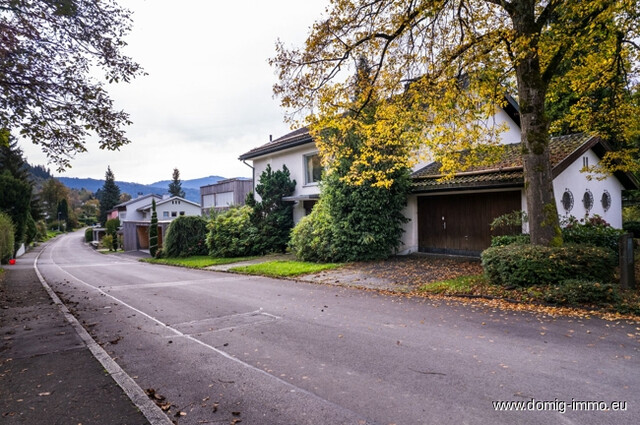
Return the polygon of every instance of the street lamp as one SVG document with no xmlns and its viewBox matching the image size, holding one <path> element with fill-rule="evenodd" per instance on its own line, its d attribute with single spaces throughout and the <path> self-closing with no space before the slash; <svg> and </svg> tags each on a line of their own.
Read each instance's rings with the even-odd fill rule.
<svg viewBox="0 0 640 425">
<path fill-rule="evenodd" d="M 58 230 L 60 233 L 60 219 L 61 213 L 62 212 L 58 211 Z"/>
</svg>

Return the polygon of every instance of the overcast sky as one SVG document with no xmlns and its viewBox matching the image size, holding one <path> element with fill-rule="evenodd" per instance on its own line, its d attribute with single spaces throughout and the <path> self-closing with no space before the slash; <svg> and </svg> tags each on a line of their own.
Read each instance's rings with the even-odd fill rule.
<svg viewBox="0 0 640 425">
<path fill-rule="evenodd" d="M 268 142 L 270 133 L 275 139 L 290 130 L 283 120 L 284 112 L 272 95 L 272 86 L 276 81 L 275 70 L 268 65 L 267 59 L 275 55 L 275 42 L 279 38 L 288 45 L 302 46 L 313 22 L 321 16 L 329 0 L 246 0 L 239 2 L 208 0 L 119 0 L 121 5 L 133 11 L 133 30 L 126 39 L 129 44 L 126 52 L 143 66 L 148 75 L 136 79 L 128 84 L 110 85 L 108 89 L 119 108 L 128 112 L 133 124 L 126 129 L 132 143 L 115 152 L 101 151 L 94 140 L 86 142 L 89 152 L 75 156 L 71 169 L 62 174 L 54 173 L 55 165 L 47 165 L 55 175 L 102 179 L 109 164 L 117 180 L 149 184 L 156 181 L 170 179 L 175 166 L 184 180 L 213 175 L 226 177 L 251 176 L 251 169 L 238 160 L 238 156 L 252 148 Z M 30 164 L 46 164 L 46 158 L 37 147 L 23 139 L 20 144 Z"/>
</svg>

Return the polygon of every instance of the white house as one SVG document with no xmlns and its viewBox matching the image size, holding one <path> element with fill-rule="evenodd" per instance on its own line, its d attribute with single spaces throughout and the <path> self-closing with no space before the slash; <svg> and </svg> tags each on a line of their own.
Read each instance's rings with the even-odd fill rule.
<svg viewBox="0 0 640 425">
<path fill-rule="evenodd" d="M 149 194 L 136 198 L 124 203 L 115 206 L 114 209 L 118 209 L 118 215 L 120 219 L 123 236 L 124 251 L 131 251 L 149 248 L 149 229 L 152 213 L 152 201 L 156 200 L 156 212 L 158 220 L 158 246 L 162 246 L 163 235 L 165 234 L 172 220 L 180 216 L 200 216 L 201 212 L 200 205 L 180 197 L 164 197 L 153 194 Z"/>
<path fill-rule="evenodd" d="M 520 132 L 519 110 L 511 97 L 507 97 L 507 106 L 498 110 L 492 121 L 497 127 L 506 122 L 509 129 L 501 135 L 501 141 L 505 146 L 505 153 L 499 163 L 483 167 L 477 167 L 458 174 L 451 180 L 440 181 L 439 163 L 415 166 L 412 176 L 413 183 L 404 213 L 408 219 L 399 253 L 404 254 L 421 251 L 460 254 L 477 254 L 489 246 L 491 235 L 489 223 L 498 216 L 517 210 L 527 211 L 522 163 L 519 152 Z M 586 135 L 571 135 L 552 139 L 550 147 L 554 178 L 553 182 L 558 210 L 561 216 L 581 218 L 587 215 L 597 214 L 619 229 L 622 225 L 621 207 L 622 189 L 637 189 L 638 183 L 632 175 L 620 173 L 601 179 L 589 179 L 587 174 L 580 171 L 585 165 L 596 165 L 608 148 L 600 139 Z M 294 221 L 298 221 L 310 211 L 320 194 L 318 183 L 322 169 L 315 145 L 307 130 L 302 128 L 241 155 L 239 160 L 253 160 L 254 184 L 269 163 L 274 170 L 287 166 L 296 182 L 295 193 L 287 199 L 295 202 Z"/>
</svg>

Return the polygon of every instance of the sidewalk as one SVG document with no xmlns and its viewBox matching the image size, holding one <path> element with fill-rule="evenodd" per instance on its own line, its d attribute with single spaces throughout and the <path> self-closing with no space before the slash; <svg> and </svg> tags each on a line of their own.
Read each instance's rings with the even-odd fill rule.
<svg viewBox="0 0 640 425">
<path fill-rule="evenodd" d="M 4 424 L 80 424 L 84 425 L 125 424 L 149 424 L 147 420 L 93 355 L 86 344 L 66 318 L 58 305 L 54 303 L 40 282 L 32 266 L 41 246 L 17 259 L 17 265 L 3 265 L 5 272 L 0 275 L 0 422 Z"/>
</svg>

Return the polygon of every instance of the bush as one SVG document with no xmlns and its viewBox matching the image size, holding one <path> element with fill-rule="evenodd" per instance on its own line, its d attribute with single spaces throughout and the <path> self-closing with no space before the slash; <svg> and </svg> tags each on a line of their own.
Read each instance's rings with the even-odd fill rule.
<svg viewBox="0 0 640 425">
<path fill-rule="evenodd" d="M 630 222 L 626 222 L 623 224 L 623 228 L 626 232 L 633 233 L 633 238 L 640 238 L 640 221 L 628 221 Z"/>
<path fill-rule="evenodd" d="M 255 254 L 254 242 L 259 236 L 256 228 L 252 225 L 251 220 L 252 208 L 246 205 L 239 207 L 232 207 L 224 212 L 213 217 L 208 225 L 209 231 L 206 241 L 209 253 L 212 257 L 232 257 L 249 256 Z"/>
<path fill-rule="evenodd" d="M 39 220 L 36 224 L 37 231 L 37 235 L 36 237 L 38 241 L 42 241 L 47 239 L 47 226 L 44 220 Z"/>
<path fill-rule="evenodd" d="M 316 262 L 330 262 L 337 256 L 332 245 L 332 225 L 331 218 L 327 210 L 325 202 L 321 199 L 314 207 L 311 213 L 303 218 L 294 228 L 291 233 L 290 248 L 298 260 Z"/>
<path fill-rule="evenodd" d="M 549 288 L 544 297 L 545 301 L 553 304 L 574 306 L 579 305 L 594 305 L 617 304 L 620 300 L 620 296 L 615 286 L 608 283 L 604 284 L 595 281 L 574 279 L 569 279 Z"/>
<path fill-rule="evenodd" d="M 88 243 L 93 241 L 93 230 L 92 228 L 89 228 L 85 229 L 85 242 L 87 242 Z"/>
<path fill-rule="evenodd" d="M 511 245 L 489 248 L 482 253 L 482 264 L 485 272 L 491 283 L 504 286 L 528 287 L 534 285 L 554 285 L 571 278 L 609 282 L 612 278 L 615 265 L 615 257 L 609 249 L 591 246 L 567 245 L 560 247 L 548 247 L 536 245 Z"/>
<path fill-rule="evenodd" d="M 111 239 L 112 245 L 108 247 L 110 250 L 117 251 L 118 247 L 118 239 L 117 232 L 120 226 L 120 222 L 119 218 L 116 218 L 107 220 L 105 227 L 106 229 L 106 233 L 112 237 Z M 105 243 L 103 240 L 103 244 Z"/>
<path fill-rule="evenodd" d="M 182 216 L 173 220 L 170 225 L 165 236 L 163 245 L 164 255 L 168 257 L 184 257 L 196 255 L 208 255 L 208 249 L 206 244 L 207 230 L 207 220 L 198 216 Z"/>
<path fill-rule="evenodd" d="M 110 250 L 110 251 L 113 250 L 114 243 L 117 243 L 113 241 L 117 239 L 110 234 L 105 234 L 100 241 L 100 244 L 102 248 L 106 248 Z"/>
<path fill-rule="evenodd" d="M 520 234 L 516 235 L 512 235 L 492 236 L 491 241 L 491 247 L 504 246 L 514 244 L 522 245 L 525 244 L 530 244 L 530 235 L 526 234 Z"/>
<path fill-rule="evenodd" d="M 10 259 L 13 258 L 14 250 L 14 243 L 15 239 L 14 226 L 12 221 L 9 215 L 3 212 L 0 212 L 0 264 L 7 264 Z"/>
<path fill-rule="evenodd" d="M 565 243 L 603 247 L 610 248 L 617 256 L 619 238 L 624 232 L 623 230 L 612 228 L 601 216 L 595 215 L 594 216 L 578 220 L 574 217 L 570 217 L 563 225 L 562 232 L 563 239 Z"/>
</svg>

